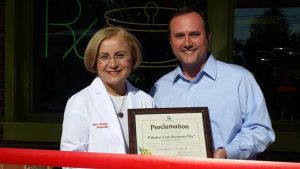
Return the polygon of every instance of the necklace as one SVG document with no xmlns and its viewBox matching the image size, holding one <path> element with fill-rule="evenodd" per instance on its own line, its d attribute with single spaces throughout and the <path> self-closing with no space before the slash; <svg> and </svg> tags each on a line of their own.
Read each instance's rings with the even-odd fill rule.
<svg viewBox="0 0 300 169">
<path fill-rule="evenodd" d="M 121 111 L 122 111 L 123 106 L 126 99 L 127 95 L 125 95 L 122 101 L 121 106 L 119 109 L 113 100 L 111 95 L 110 94 L 110 98 L 113 104 L 115 110 L 115 114 L 116 113 L 118 117 L 122 118 L 124 115 Z"/>
</svg>

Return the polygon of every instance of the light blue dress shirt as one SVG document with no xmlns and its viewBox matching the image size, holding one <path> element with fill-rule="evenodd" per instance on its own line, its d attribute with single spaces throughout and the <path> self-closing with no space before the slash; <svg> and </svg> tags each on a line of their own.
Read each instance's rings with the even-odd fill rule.
<svg viewBox="0 0 300 169">
<path fill-rule="evenodd" d="M 210 55 L 203 69 L 198 74 L 194 80 L 190 81 L 185 78 L 179 66 L 173 71 L 165 75 L 155 83 L 150 93 L 154 98 L 155 106 L 159 108 L 172 107 L 208 107 L 211 124 L 213 139 L 213 148 L 216 149 L 222 147 L 226 149 L 227 153 L 227 158 L 232 159 L 253 159 L 259 153 L 264 151 L 275 139 L 274 132 L 272 128 L 270 119 L 264 98 L 261 90 L 252 74 L 247 70 L 239 66 L 218 61 L 211 55 Z"/>
</svg>

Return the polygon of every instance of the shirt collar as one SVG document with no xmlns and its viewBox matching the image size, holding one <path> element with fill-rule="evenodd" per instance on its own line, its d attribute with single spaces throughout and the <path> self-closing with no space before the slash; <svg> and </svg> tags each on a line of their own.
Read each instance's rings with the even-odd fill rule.
<svg viewBox="0 0 300 169">
<path fill-rule="evenodd" d="M 211 53 L 202 71 L 205 72 L 206 75 L 213 80 L 216 80 L 217 76 L 217 61 Z"/>
<path fill-rule="evenodd" d="M 212 56 L 214 55 L 210 54 L 202 70 L 198 73 L 196 77 L 193 81 L 199 81 L 202 76 L 204 75 L 212 79 L 212 80 L 216 80 L 217 72 L 217 60 Z M 184 80 L 185 81 L 190 81 L 186 79 L 183 74 L 182 69 L 180 66 L 177 66 L 177 68 L 175 70 L 173 78 L 173 83 L 175 83 L 180 79 Z"/>
</svg>

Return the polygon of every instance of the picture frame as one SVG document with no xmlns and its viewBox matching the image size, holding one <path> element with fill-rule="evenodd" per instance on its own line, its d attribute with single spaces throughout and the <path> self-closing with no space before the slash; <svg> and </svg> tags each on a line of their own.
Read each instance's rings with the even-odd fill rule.
<svg viewBox="0 0 300 169">
<path fill-rule="evenodd" d="M 129 154 L 150 155 L 184 156 L 190 157 L 211 158 L 213 157 L 211 128 L 208 110 L 208 107 L 182 107 L 178 108 L 156 108 L 134 109 L 128 109 L 129 145 Z"/>
</svg>

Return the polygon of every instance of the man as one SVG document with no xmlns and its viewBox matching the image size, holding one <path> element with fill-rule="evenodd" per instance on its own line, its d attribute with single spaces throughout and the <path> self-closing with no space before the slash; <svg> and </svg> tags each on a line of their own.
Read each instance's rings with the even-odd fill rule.
<svg viewBox="0 0 300 169">
<path fill-rule="evenodd" d="M 211 36 L 209 30 L 207 20 L 201 12 L 188 8 L 181 8 L 172 16 L 169 22 L 169 39 L 174 54 L 180 62 L 179 66 L 173 71 L 165 75 L 155 83 L 150 93 L 154 98 L 155 106 L 160 108 L 167 107 L 208 107 L 212 130 L 214 151 L 214 158 L 243 159 L 254 159 L 257 154 L 264 151 L 275 139 L 264 97 L 259 86 L 251 73 L 242 67 L 218 61 L 209 53 L 208 49 L 209 41 Z"/>
</svg>

